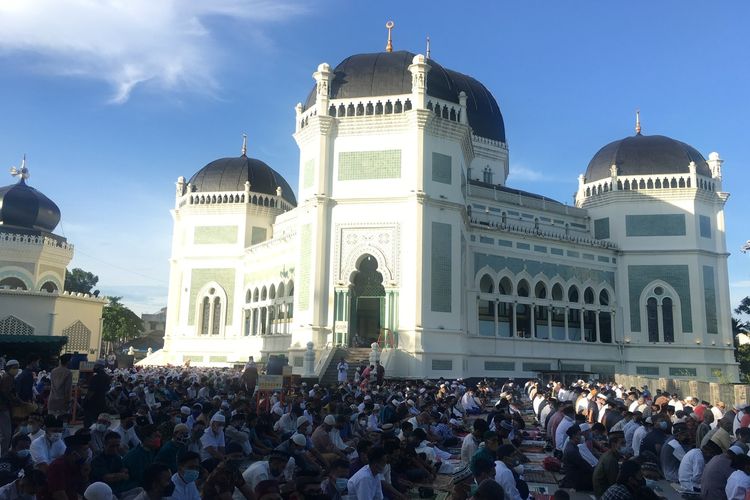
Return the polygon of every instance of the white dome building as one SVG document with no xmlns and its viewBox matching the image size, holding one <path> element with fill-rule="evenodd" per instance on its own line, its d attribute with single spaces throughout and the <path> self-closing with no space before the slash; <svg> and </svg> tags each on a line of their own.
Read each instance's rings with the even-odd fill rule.
<svg viewBox="0 0 750 500">
<path fill-rule="evenodd" d="M 267 164 L 244 155 L 212 162 L 187 181 L 178 179 L 174 217 L 173 247 L 165 347 L 146 361 L 153 363 L 224 365 L 273 354 L 288 354 L 297 373 L 303 371 L 305 348 L 311 343 L 317 362 L 304 367 L 305 373 L 321 376 L 338 349 L 377 342 L 384 348 L 380 355 L 389 375 L 408 377 L 520 376 L 552 371 L 609 376 L 615 373 L 736 381 L 738 374 L 732 351 L 723 210 L 728 195 L 721 192 L 721 160 L 713 154 L 708 162 L 694 148 L 665 137 L 636 135 L 607 145 L 595 155 L 580 182 L 575 207 L 506 186 L 508 155 L 503 118 L 495 98 L 481 83 L 423 56 L 402 51 L 352 55 L 334 68 L 322 63 L 313 75 L 315 84 L 304 105 L 297 104 L 295 139 L 300 150 L 298 201 L 285 180 Z"/>
</svg>

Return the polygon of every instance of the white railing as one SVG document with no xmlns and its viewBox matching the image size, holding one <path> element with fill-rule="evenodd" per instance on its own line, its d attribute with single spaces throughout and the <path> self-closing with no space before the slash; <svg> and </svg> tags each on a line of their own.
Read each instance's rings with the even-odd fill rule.
<svg viewBox="0 0 750 500">
<path fill-rule="evenodd" d="M 46 236 L 11 233 L 0 232 L 0 244 L 5 245 L 11 245 L 23 246 L 27 245 L 40 246 L 44 246 L 62 249 L 72 252 L 74 248 L 72 244 Z"/>
</svg>

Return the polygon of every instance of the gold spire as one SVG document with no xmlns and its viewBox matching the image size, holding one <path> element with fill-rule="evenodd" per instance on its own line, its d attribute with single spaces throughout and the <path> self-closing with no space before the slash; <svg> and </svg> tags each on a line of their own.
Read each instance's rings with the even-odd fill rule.
<svg viewBox="0 0 750 500">
<path fill-rule="evenodd" d="M 385 26 L 388 30 L 388 38 L 386 48 L 386 52 L 392 52 L 393 50 L 391 34 L 391 32 L 394 26 L 394 22 L 390 19 L 386 24 Z"/>
<path fill-rule="evenodd" d="M 427 36 L 426 41 L 426 54 L 425 54 L 427 59 L 430 59 L 430 38 L 431 37 Z"/>
<path fill-rule="evenodd" d="M 639 110 L 636 110 L 636 125 L 635 127 L 636 135 L 640 135 L 641 133 L 640 114 Z"/>
<path fill-rule="evenodd" d="M 241 136 L 243 137 L 243 141 L 242 145 L 241 154 L 242 156 L 246 156 L 247 150 L 247 136 L 248 135 L 244 134 Z"/>
</svg>

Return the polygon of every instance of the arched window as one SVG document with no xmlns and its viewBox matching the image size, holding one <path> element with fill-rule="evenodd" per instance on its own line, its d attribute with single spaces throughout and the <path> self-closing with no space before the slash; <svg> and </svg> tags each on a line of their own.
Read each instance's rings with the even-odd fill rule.
<svg viewBox="0 0 750 500">
<path fill-rule="evenodd" d="M 261 290 L 260 300 L 263 301 L 267 300 L 267 290 L 265 286 L 263 286 L 263 287 Z"/>
<path fill-rule="evenodd" d="M 594 296 L 595 298 L 594 292 L 592 288 L 589 287 L 585 289 L 584 294 L 584 302 L 587 304 L 593 304 L 594 302 Z"/>
<path fill-rule="evenodd" d="M 499 282 L 498 293 L 505 295 L 512 295 L 512 284 L 511 280 L 507 277 L 503 277 Z"/>
<path fill-rule="evenodd" d="M 543 299 L 547 298 L 547 290 L 545 284 L 542 282 L 538 282 L 535 287 L 535 297 Z"/>
<path fill-rule="evenodd" d="M 603 306 L 605 306 L 609 305 L 609 295 L 607 291 L 606 290 L 602 290 L 599 295 L 599 304 Z"/>
<path fill-rule="evenodd" d="M 8 277 L 0 280 L 0 288 L 13 289 L 23 290 L 27 290 L 27 287 L 23 280 L 16 277 Z"/>
<path fill-rule="evenodd" d="M 271 301 L 272 300 L 276 298 L 276 291 L 275 286 L 273 283 L 270 287 L 268 297 Z"/>
<path fill-rule="evenodd" d="M 259 289 L 257 288 L 255 288 L 253 292 L 253 302 L 258 302 L 259 298 Z"/>
<path fill-rule="evenodd" d="M 556 283 L 552 288 L 552 299 L 556 301 L 562 301 L 563 299 L 563 290 L 562 286 L 558 283 Z"/>
<path fill-rule="evenodd" d="M 646 309 L 649 342 L 658 342 L 659 340 L 658 322 L 657 299 L 652 297 L 647 300 Z"/>
<path fill-rule="evenodd" d="M 662 329 L 664 342 L 670 343 L 674 342 L 674 332 L 673 309 L 673 302 L 671 298 L 665 297 L 662 301 Z"/>
<path fill-rule="evenodd" d="M 483 294 L 492 294 L 494 290 L 494 283 L 492 277 L 485 273 L 480 280 L 480 293 L 484 295 L 479 297 L 478 302 L 479 332 L 481 336 L 495 336 L 495 301 L 493 297 L 488 297 Z"/>
<path fill-rule="evenodd" d="M 198 323 L 200 326 L 199 335 L 219 335 L 222 330 L 222 322 L 225 297 L 223 291 L 211 286 L 200 300 L 199 319 Z"/>
<path fill-rule="evenodd" d="M 201 335 L 208 335 L 211 316 L 211 311 L 210 309 L 211 305 L 209 297 L 204 297 L 202 302 L 201 323 Z"/>
<path fill-rule="evenodd" d="M 246 303 L 247 303 L 251 302 L 252 296 L 252 292 L 251 290 L 247 290 L 246 294 L 246 298 L 245 299 Z"/>
<path fill-rule="evenodd" d="M 677 297 L 673 289 L 657 284 L 647 290 L 645 301 L 645 320 L 647 325 L 648 337 L 649 342 L 661 342 L 671 343 L 675 342 L 675 331 L 678 327 L 675 324 L 675 316 L 679 316 L 679 302 L 675 303 Z"/>
<path fill-rule="evenodd" d="M 529 295 L 529 286 L 528 282 L 524 279 L 523 279 L 518 283 L 517 290 L 517 295 L 520 297 L 528 297 Z"/>
<path fill-rule="evenodd" d="M 40 288 L 41 291 L 44 291 L 49 293 L 53 293 L 58 291 L 58 287 L 55 283 L 51 281 L 46 281 Z"/>
<path fill-rule="evenodd" d="M 575 286 L 571 286 L 568 291 L 568 301 L 571 302 L 578 303 L 580 299 L 579 298 L 579 292 L 577 287 Z"/>
</svg>

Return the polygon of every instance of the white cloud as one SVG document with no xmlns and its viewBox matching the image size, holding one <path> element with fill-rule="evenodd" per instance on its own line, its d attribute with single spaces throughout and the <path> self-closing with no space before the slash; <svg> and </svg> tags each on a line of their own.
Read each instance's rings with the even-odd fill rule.
<svg viewBox="0 0 750 500">
<path fill-rule="evenodd" d="M 519 181 L 550 181 L 554 180 L 554 177 L 521 165 L 511 165 L 509 171 L 508 182 Z"/>
<path fill-rule="evenodd" d="M 107 82 L 113 88 L 112 103 L 126 102 L 135 86 L 146 84 L 166 89 L 184 88 L 193 91 L 212 93 L 219 89 L 215 76 L 223 54 L 209 27 L 209 20 L 218 17 L 243 21 L 243 34 L 251 36 L 258 45 L 267 45 L 262 23 L 281 22 L 305 10 L 294 0 L 1 0 L 0 5 L 0 54 L 23 54 L 27 62 L 48 73 L 85 77 Z M 253 51 L 248 50 L 242 64 L 248 63 Z"/>
</svg>

